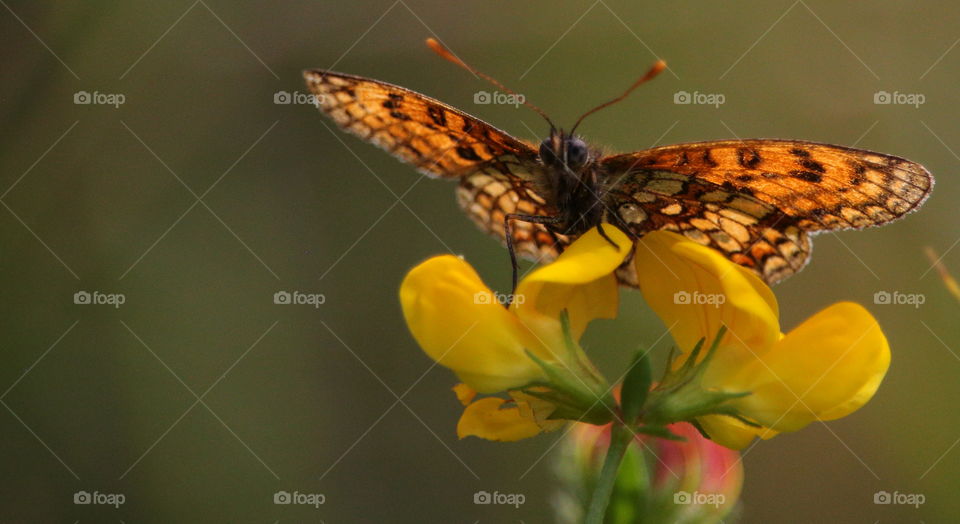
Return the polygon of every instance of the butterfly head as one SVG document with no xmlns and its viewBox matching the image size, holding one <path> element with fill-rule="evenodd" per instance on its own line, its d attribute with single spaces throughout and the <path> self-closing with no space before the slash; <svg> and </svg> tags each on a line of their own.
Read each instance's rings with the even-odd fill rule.
<svg viewBox="0 0 960 524">
<path fill-rule="evenodd" d="M 577 136 L 552 129 L 550 136 L 542 141 L 539 150 L 539 155 L 543 163 L 548 166 L 558 168 L 565 168 L 575 171 L 584 166 L 590 160 L 590 151 L 586 143 Z"/>
</svg>

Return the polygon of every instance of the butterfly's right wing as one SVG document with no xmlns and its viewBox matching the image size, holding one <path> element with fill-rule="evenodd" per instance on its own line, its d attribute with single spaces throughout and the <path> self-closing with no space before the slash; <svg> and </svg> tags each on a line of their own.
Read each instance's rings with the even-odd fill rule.
<svg viewBox="0 0 960 524">
<path fill-rule="evenodd" d="M 479 119 L 432 98 L 402 87 L 367 78 L 324 70 L 308 70 L 303 73 L 309 89 L 316 98 L 317 106 L 341 128 L 382 148 L 403 162 L 411 164 L 428 176 L 459 180 L 458 201 L 469 217 L 484 231 L 505 242 L 504 217 L 510 213 L 541 215 L 555 214 L 537 190 L 536 180 L 542 180 L 539 156 L 534 147 Z M 544 225 L 516 221 L 512 222 L 514 243 L 518 254 L 530 259 L 544 261 L 552 260 L 567 242 L 567 238 L 550 233 Z"/>
<path fill-rule="evenodd" d="M 757 139 L 702 142 L 660 147 L 601 159 L 611 178 L 614 207 L 629 229 L 639 236 L 648 231 L 663 229 L 675 230 L 700 243 L 714 248 L 736 262 L 755 271 L 770 284 L 801 270 L 811 255 L 810 235 L 820 231 L 875 226 L 895 220 L 920 206 L 929 194 L 934 178 L 920 165 L 898 157 L 841 146 L 793 140 Z"/>
</svg>

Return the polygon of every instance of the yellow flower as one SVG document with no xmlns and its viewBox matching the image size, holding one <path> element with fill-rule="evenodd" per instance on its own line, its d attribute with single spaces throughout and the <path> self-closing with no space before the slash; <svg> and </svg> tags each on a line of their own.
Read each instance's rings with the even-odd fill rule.
<svg viewBox="0 0 960 524">
<path fill-rule="evenodd" d="M 708 391 L 746 392 L 750 395 L 727 401 L 744 419 L 760 427 L 754 427 L 729 416 L 711 415 L 701 417 L 697 420 L 714 441 L 734 449 L 744 448 L 754 437 L 770 438 L 780 432 L 795 431 L 816 420 L 832 420 L 848 415 L 865 404 L 875 393 L 889 366 L 890 354 L 888 343 L 877 322 L 862 306 L 848 302 L 837 303 L 820 311 L 786 334 L 780 332 L 778 304 L 770 288 L 749 270 L 726 259 L 718 252 L 671 232 L 656 232 L 647 235 L 638 242 L 635 261 L 640 287 L 647 302 L 669 327 L 681 354 L 672 365 L 679 366 L 700 339 L 705 339 L 708 348 L 723 324 L 728 329 L 701 378 L 701 387 Z"/>
<path fill-rule="evenodd" d="M 451 255 L 438 256 L 427 260 L 410 271 L 401 285 L 400 300 L 408 327 L 423 350 L 438 363 L 452 370 L 464 384 L 455 390 L 466 407 L 458 427 L 460 438 L 471 435 L 494 440 L 518 440 L 557 426 L 560 422 L 547 419 L 554 407 L 537 396 L 528 395 L 551 382 L 547 372 L 531 355 L 544 363 L 572 370 L 576 378 L 583 379 L 580 362 L 571 361 L 561 320 L 562 311 L 568 312 L 570 336 L 577 341 L 591 319 L 615 317 L 618 305 L 618 287 L 613 273 L 629 252 L 633 242 L 618 229 L 607 226 L 604 231 L 617 247 L 613 246 L 595 230 L 588 232 L 571 245 L 555 262 L 539 268 L 520 282 L 509 308 L 504 307 L 502 297 L 486 286 L 472 267 L 462 259 Z M 511 399 L 488 397 L 474 400 L 476 393 L 490 394 L 508 391 Z"/>
</svg>

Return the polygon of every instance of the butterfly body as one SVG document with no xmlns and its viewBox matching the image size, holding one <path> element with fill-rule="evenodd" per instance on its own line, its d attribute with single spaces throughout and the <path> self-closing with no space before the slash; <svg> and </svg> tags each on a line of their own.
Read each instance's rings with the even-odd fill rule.
<svg viewBox="0 0 960 524">
<path fill-rule="evenodd" d="M 606 189 L 601 182 L 606 179 L 601 167 L 595 160 L 600 156 L 598 151 L 592 149 L 579 137 L 552 129 L 550 136 L 543 141 L 539 148 L 539 159 L 545 174 L 540 180 L 542 194 L 547 195 L 546 202 L 548 207 L 554 211 L 555 222 L 546 222 L 546 227 L 557 234 L 577 236 L 603 223 L 607 208 L 604 204 Z"/>
<path fill-rule="evenodd" d="M 836 145 L 781 139 L 724 140 L 663 146 L 625 154 L 605 155 L 587 144 L 578 136 L 555 129 L 538 145 L 523 141 L 465 112 L 409 89 L 372 79 L 324 70 L 308 70 L 303 73 L 320 109 L 341 128 L 380 147 L 429 176 L 458 180 L 457 200 L 467 215 L 483 230 L 503 241 L 512 252 L 537 261 L 550 261 L 580 234 L 604 222 L 617 226 L 636 239 L 654 230 L 671 230 L 718 251 L 772 283 L 798 272 L 809 260 L 812 233 L 873 226 L 890 222 L 920 207 L 931 191 L 934 179 L 921 165 L 895 156 Z M 629 263 L 617 272 L 622 285 L 637 285 Z"/>
</svg>

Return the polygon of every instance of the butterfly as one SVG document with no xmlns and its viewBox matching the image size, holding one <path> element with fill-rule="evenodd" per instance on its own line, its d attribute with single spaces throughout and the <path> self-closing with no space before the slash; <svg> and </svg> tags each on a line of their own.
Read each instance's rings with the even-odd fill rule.
<svg viewBox="0 0 960 524">
<path fill-rule="evenodd" d="M 582 233 L 606 223 L 618 227 L 635 239 L 653 230 L 673 231 L 720 252 L 772 284 L 800 271 L 811 258 L 811 235 L 820 232 L 882 225 L 917 209 L 929 195 L 934 179 L 922 165 L 895 156 L 831 144 L 779 139 L 722 140 L 672 145 L 621 154 L 606 155 L 574 133 L 583 118 L 626 97 L 631 91 L 666 68 L 662 60 L 620 96 L 585 113 L 569 132 L 557 128 L 538 107 L 523 101 L 550 123 L 550 134 L 539 145 L 521 140 L 467 113 L 422 94 L 381 81 L 327 70 L 308 70 L 303 73 L 319 109 L 343 129 L 379 147 L 428 176 L 458 181 L 457 200 L 464 211 L 481 229 L 497 237 L 507 246 L 517 280 L 517 255 L 538 261 L 550 261 Z M 515 95 L 496 80 L 471 68 L 432 38 L 426 42 L 437 54 Z M 637 278 L 629 260 L 616 271 L 621 285 L 637 287 Z"/>
</svg>

